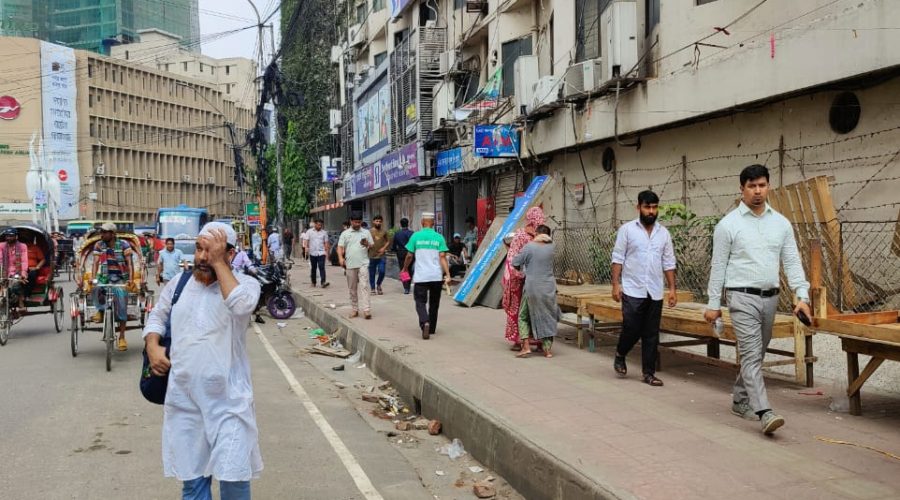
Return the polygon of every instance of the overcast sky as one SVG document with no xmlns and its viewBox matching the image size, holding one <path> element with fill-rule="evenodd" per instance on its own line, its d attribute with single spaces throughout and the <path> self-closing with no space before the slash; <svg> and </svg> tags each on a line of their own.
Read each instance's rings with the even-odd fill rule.
<svg viewBox="0 0 900 500">
<path fill-rule="evenodd" d="M 256 17 L 253 10 L 247 0 L 199 0 L 201 37 L 205 40 L 211 35 L 256 24 Z M 226 36 L 208 42 L 204 41 L 202 48 L 203 54 L 218 58 L 241 56 L 256 60 L 256 42 L 258 38 L 256 27 Z M 282 0 L 252 0 L 264 20 Z M 275 44 L 279 43 L 279 35 L 280 11 L 268 22 L 274 24 L 275 30 Z M 270 57 L 271 46 L 269 33 L 266 29 L 265 36 L 267 50 L 265 57 L 267 61 Z"/>
</svg>

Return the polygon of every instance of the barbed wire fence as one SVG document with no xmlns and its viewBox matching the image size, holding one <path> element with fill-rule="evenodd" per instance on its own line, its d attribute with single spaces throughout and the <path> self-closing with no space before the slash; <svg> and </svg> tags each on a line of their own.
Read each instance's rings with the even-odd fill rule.
<svg viewBox="0 0 900 500">
<path fill-rule="evenodd" d="M 705 302 L 712 247 L 712 233 L 715 222 L 736 206 L 740 198 L 737 171 L 752 162 L 769 166 L 772 186 L 777 187 L 824 175 L 828 177 L 832 203 L 838 220 L 794 225 L 801 255 L 809 277 L 810 240 L 819 240 L 823 246 L 823 280 L 832 304 L 839 310 L 857 312 L 900 308 L 900 196 L 900 150 L 896 149 L 900 133 L 900 126 L 816 144 L 788 147 L 782 142 L 777 148 L 692 159 L 682 156 L 679 161 L 660 166 L 653 166 L 603 173 L 586 181 L 593 200 L 579 204 L 569 203 L 554 233 L 557 251 L 554 269 L 556 276 L 572 283 L 580 282 L 601 284 L 610 282 L 610 262 L 617 229 L 622 223 L 637 216 L 635 205 L 638 191 L 652 188 L 660 197 L 662 205 L 684 206 L 689 213 L 705 220 L 705 225 L 677 219 L 661 222 L 672 232 L 678 266 L 677 283 L 679 289 L 690 291 L 698 302 Z M 783 277 L 782 311 L 789 308 L 792 295 Z M 564 195 L 574 200 L 574 190 L 567 186 Z"/>
</svg>

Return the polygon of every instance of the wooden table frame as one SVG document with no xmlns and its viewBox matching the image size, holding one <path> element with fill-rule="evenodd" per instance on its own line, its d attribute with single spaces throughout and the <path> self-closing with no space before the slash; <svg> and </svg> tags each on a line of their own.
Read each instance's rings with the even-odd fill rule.
<svg viewBox="0 0 900 500">
<path fill-rule="evenodd" d="M 700 345 L 707 345 L 707 356 L 681 351 L 674 351 L 680 355 L 718 366 L 731 367 L 740 367 L 740 359 L 733 363 L 720 359 L 720 345 L 736 346 L 736 340 L 728 311 L 723 311 L 724 330 L 721 337 L 715 337 L 711 327 L 706 323 L 702 316 L 703 304 L 680 303 L 680 307 L 673 309 L 663 308 L 659 332 L 689 338 L 689 340 L 661 342 L 659 346 L 669 348 Z M 790 315 L 779 314 L 773 329 L 772 338 L 794 338 L 794 352 L 769 347 L 766 353 L 787 357 L 788 359 L 763 362 L 763 367 L 794 365 L 795 377 L 796 381 L 809 387 L 814 386 L 814 363 L 817 359 L 813 354 L 812 330 L 806 328 Z M 607 324 L 615 325 L 620 328 L 622 319 L 621 306 L 610 298 L 587 299 L 584 309 L 590 319 L 591 328 L 589 335 L 594 336 L 593 327 L 598 317 Z"/>
</svg>

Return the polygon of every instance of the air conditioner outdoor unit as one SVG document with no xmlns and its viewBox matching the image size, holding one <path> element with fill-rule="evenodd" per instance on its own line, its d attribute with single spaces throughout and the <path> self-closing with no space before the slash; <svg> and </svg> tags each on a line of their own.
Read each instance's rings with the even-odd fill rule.
<svg viewBox="0 0 900 500">
<path fill-rule="evenodd" d="M 432 130 L 439 130 L 445 128 L 445 121 L 453 119 L 453 111 L 455 102 L 455 83 L 448 81 L 443 81 L 434 86 L 434 90 Z"/>
<path fill-rule="evenodd" d="M 466 0 L 466 13 L 486 13 L 488 6 L 488 2 L 485 0 Z"/>
<path fill-rule="evenodd" d="M 614 0 L 604 11 L 601 18 L 601 26 L 606 28 L 603 51 L 607 69 L 606 76 L 609 79 L 628 76 L 626 74 L 638 64 L 637 29 L 637 5 L 635 0 Z"/>
<path fill-rule="evenodd" d="M 441 77 L 459 70 L 459 63 L 456 51 L 452 50 L 440 52 L 439 59 L 439 73 Z"/>
<path fill-rule="evenodd" d="M 579 96 L 593 91 L 605 81 L 602 77 L 603 69 L 602 58 L 598 58 L 584 61 L 573 65 L 568 69 L 565 78 L 565 84 L 563 90 L 564 96 L 566 98 Z"/>
<path fill-rule="evenodd" d="M 191 176 L 186 174 L 182 175 L 182 181 L 185 182 L 190 182 L 191 180 Z"/>
<path fill-rule="evenodd" d="M 534 55 L 519 56 L 514 63 L 514 78 L 515 112 L 519 115 L 524 115 L 529 113 L 533 102 L 534 92 L 534 88 L 539 76 L 538 61 L 538 57 Z"/>
<path fill-rule="evenodd" d="M 341 59 L 342 53 L 343 52 L 340 46 L 331 46 L 331 51 L 330 56 L 332 64 L 339 64 Z"/>
<path fill-rule="evenodd" d="M 363 37 L 359 36 L 363 28 L 363 24 L 353 24 L 348 29 L 348 37 L 347 39 L 350 46 L 354 46 L 362 44 L 364 42 Z"/>
<path fill-rule="evenodd" d="M 105 175 L 106 171 L 105 165 L 101 164 L 96 167 L 96 169 L 95 174 L 101 176 Z"/>
<path fill-rule="evenodd" d="M 341 111 L 337 109 L 331 109 L 329 113 L 330 121 L 330 128 L 332 134 L 337 134 L 339 129 L 342 124 L 341 115 Z"/>
<path fill-rule="evenodd" d="M 211 185 L 214 185 L 215 183 L 215 177 L 211 176 L 207 178 L 207 183 Z"/>
<path fill-rule="evenodd" d="M 561 87 L 563 83 L 563 79 L 558 76 L 546 76 L 537 80 L 534 89 L 533 103 L 532 110 L 534 111 L 551 104 L 557 102 L 560 98 Z"/>
</svg>

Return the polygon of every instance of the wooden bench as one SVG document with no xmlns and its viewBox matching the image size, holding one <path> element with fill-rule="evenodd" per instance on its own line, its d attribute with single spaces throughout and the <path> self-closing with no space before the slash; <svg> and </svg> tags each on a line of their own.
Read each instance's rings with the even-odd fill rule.
<svg viewBox="0 0 900 500">
<path fill-rule="evenodd" d="M 562 312 L 576 313 L 576 321 L 574 325 L 576 329 L 578 349 L 582 349 L 584 345 L 584 331 L 583 318 L 589 315 L 584 307 L 590 301 L 595 299 L 600 300 L 607 298 L 611 298 L 612 288 L 610 284 L 558 285 L 557 284 L 557 302 Z M 688 291 L 677 290 L 677 296 L 679 301 L 689 302 L 694 300 L 693 294 Z M 589 340 L 589 349 L 592 353 L 595 349 L 594 336 L 597 326 L 592 321 L 589 327 L 591 334 Z M 603 328 L 610 329 L 615 328 L 615 324 L 604 324 Z"/>
<path fill-rule="evenodd" d="M 707 356 L 677 350 L 679 355 L 690 357 L 711 364 L 730 367 L 739 366 L 739 359 L 734 363 L 720 360 L 720 345 L 736 346 L 736 339 L 728 310 L 723 311 L 724 330 L 720 337 L 716 337 L 712 327 L 702 318 L 706 304 L 679 301 L 678 305 L 674 308 L 663 307 L 660 328 L 661 333 L 687 337 L 692 340 L 661 342 L 659 346 L 669 348 L 699 345 L 707 345 Z M 812 353 L 812 330 L 807 329 L 790 315 L 778 313 L 774 324 L 772 338 L 794 338 L 794 352 L 768 347 L 767 353 L 785 357 L 789 359 L 763 362 L 763 367 L 794 365 L 796 381 L 809 387 L 813 386 L 813 364 L 816 359 Z M 616 302 L 610 297 L 587 299 L 584 309 L 592 325 L 596 319 L 607 322 L 613 322 L 620 325 L 622 320 L 621 304 Z"/>
<path fill-rule="evenodd" d="M 900 311 L 883 311 L 870 313 L 838 314 L 815 318 L 816 327 L 823 333 L 835 334 L 841 338 L 842 349 L 846 352 L 848 381 L 847 393 L 850 403 L 849 413 L 853 415 L 861 415 L 861 389 L 866 382 L 885 360 L 900 361 Z M 871 356 L 870 360 L 860 374 L 859 354 Z"/>
</svg>

